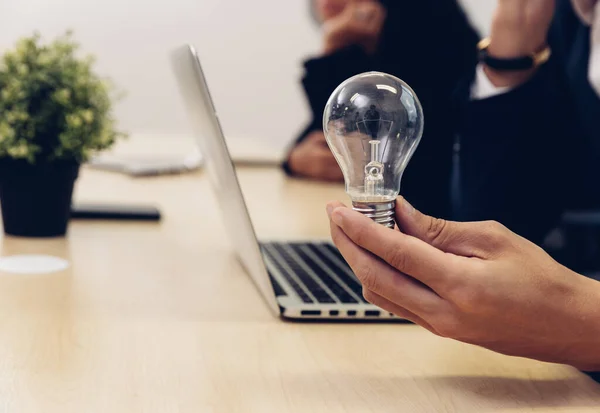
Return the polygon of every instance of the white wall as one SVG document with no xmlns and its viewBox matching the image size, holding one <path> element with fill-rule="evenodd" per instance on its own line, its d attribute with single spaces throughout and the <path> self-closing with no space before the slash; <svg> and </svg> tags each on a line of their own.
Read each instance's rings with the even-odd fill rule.
<svg viewBox="0 0 600 413">
<path fill-rule="evenodd" d="M 74 29 L 85 50 L 98 56 L 98 72 L 111 77 L 127 94 L 127 98 L 117 105 L 117 114 L 123 128 L 133 132 L 187 134 L 189 130 L 170 71 L 167 55 L 169 50 L 185 42 L 194 43 L 199 51 L 226 134 L 237 139 L 244 138 L 265 140 L 281 148 L 298 132 L 308 115 L 298 80 L 301 74 L 300 63 L 303 57 L 318 49 L 319 41 L 318 31 L 308 14 L 308 0 L 19 0 L 0 0 L 0 51 L 11 46 L 18 37 L 37 30 L 47 37 L 52 37 L 70 28 Z M 473 11 L 478 22 L 486 21 L 495 0 L 463 0 Z"/>
</svg>

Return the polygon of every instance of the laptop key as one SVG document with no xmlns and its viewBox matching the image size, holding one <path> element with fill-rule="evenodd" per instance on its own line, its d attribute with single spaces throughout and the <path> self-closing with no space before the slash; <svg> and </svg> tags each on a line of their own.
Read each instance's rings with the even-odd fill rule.
<svg viewBox="0 0 600 413">
<path fill-rule="evenodd" d="M 276 279 L 269 271 L 269 275 L 271 283 L 273 287 L 274 292 L 277 297 L 283 296 L 287 295 L 284 289 L 283 288 Z"/>
</svg>

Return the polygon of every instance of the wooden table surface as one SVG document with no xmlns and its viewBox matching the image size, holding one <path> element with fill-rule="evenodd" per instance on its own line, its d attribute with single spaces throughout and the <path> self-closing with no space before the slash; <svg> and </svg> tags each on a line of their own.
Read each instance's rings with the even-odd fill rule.
<svg viewBox="0 0 600 413">
<path fill-rule="evenodd" d="M 185 176 L 138 179 L 97 171 L 83 170 L 75 198 L 87 201 L 147 202 L 159 205 L 165 217 L 161 223 L 72 223 L 67 239 L 31 240 L 4 237 L 1 242 L 1 256 L 38 252 L 66 258 L 72 266 L 64 272 L 42 275 L 19 275 L 0 273 L 0 412 L 82 413 L 87 412 L 417 412 L 600 412 L 600 387 L 572 368 L 501 356 L 482 349 L 435 337 L 417 326 L 393 324 L 320 324 L 284 322 L 272 315 L 234 257 L 207 180 L 202 172 Z M 324 204 L 329 199 L 346 199 L 341 187 L 288 180 L 276 169 L 244 168 L 238 171 L 259 236 L 267 238 L 328 237 Z"/>
</svg>

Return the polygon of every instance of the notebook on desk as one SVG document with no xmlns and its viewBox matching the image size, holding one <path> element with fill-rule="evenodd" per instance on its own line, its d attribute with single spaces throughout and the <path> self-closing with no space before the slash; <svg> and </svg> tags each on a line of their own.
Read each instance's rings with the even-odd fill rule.
<svg viewBox="0 0 600 413">
<path fill-rule="evenodd" d="M 200 169 L 203 165 L 203 159 L 200 151 L 196 149 L 189 151 L 183 148 L 177 153 L 166 155 L 158 152 L 142 154 L 138 153 L 113 153 L 103 154 L 93 158 L 88 162 L 88 166 L 95 169 L 121 173 L 136 177 L 142 177 L 188 173 Z M 231 149 L 231 155 L 235 165 L 252 166 L 279 166 L 283 161 L 285 151 L 272 148 L 268 143 L 250 139 L 232 139 L 228 144 Z M 167 141 L 172 140 L 168 134 L 161 137 Z M 173 139 L 181 139 L 180 136 Z M 251 146 L 248 142 L 252 142 Z"/>
<path fill-rule="evenodd" d="M 328 320 L 355 320 L 388 321 L 401 319 L 366 302 L 363 297 L 361 284 L 336 248 L 330 243 L 314 241 L 298 242 L 258 242 L 237 178 L 233 164 L 199 60 L 193 46 L 185 46 L 172 53 L 172 65 L 187 112 L 204 158 L 204 163 L 223 215 L 226 228 L 235 247 L 237 256 L 271 310 L 285 319 Z"/>
</svg>

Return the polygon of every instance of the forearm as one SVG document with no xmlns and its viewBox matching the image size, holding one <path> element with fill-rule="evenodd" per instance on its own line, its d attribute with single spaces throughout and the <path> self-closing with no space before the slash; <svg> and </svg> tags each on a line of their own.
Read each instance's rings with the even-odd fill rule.
<svg viewBox="0 0 600 413">
<path fill-rule="evenodd" d="M 295 141 L 291 144 L 286 157 L 282 165 L 283 170 L 289 175 L 297 175 L 297 168 L 294 168 L 292 157 L 296 149 L 311 133 L 322 131 L 322 118 L 324 109 L 328 99 L 337 86 L 349 77 L 362 72 L 375 69 L 373 60 L 358 46 L 351 46 L 332 53 L 328 55 L 310 59 L 305 62 L 305 75 L 302 82 L 311 111 L 311 121 Z"/>
</svg>

